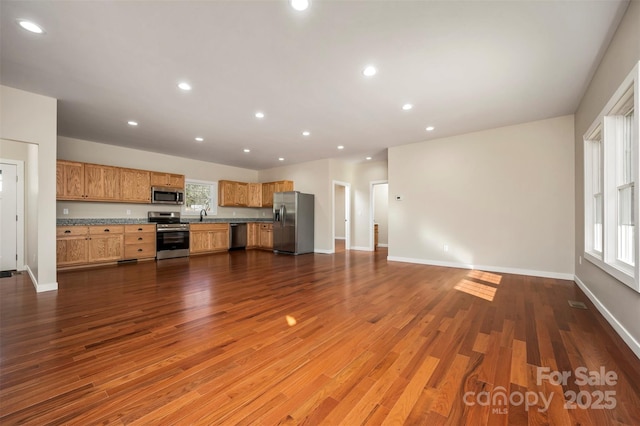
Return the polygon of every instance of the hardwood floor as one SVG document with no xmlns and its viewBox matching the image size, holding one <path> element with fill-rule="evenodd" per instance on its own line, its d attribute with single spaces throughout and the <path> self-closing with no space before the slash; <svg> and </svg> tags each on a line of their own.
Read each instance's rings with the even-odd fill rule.
<svg viewBox="0 0 640 426">
<path fill-rule="evenodd" d="M 283 256 L 261 251 L 244 251 L 59 273 L 59 291 L 36 295 L 26 275 L 0 279 L 0 424 L 130 424 L 149 425 L 216 424 L 223 425 L 324 424 L 328 425 L 387 424 L 504 424 L 579 424 L 583 425 L 640 424 L 640 363 L 572 282 L 540 278 L 387 262 L 385 248 L 372 253 L 347 251 L 331 255 Z M 581 384 L 582 369 L 618 375 L 616 382 Z M 568 299 L 586 302 L 587 310 L 570 308 Z M 555 372 L 571 373 L 565 384 L 557 384 Z M 584 408 L 563 408 L 575 395 Z M 538 376 L 545 366 L 552 378 Z"/>
</svg>

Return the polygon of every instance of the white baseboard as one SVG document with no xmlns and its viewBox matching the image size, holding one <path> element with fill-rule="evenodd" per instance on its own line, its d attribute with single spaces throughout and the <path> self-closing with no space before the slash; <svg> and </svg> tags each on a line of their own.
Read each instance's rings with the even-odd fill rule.
<svg viewBox="0 0 640 426">
<path fill-rule="evenodd" d="M 314 253 L 325 254 L 334 254 L 335 250 L 316 249 L 315 250 L 314 248 Z"/>
<path fill-rule="evenodd" d="M 626 329 L 604 305 L 600 301 L 578 277 L 574 275 L 574 281 L 591 301 L 601 314 L 630 348 L 639 359 L 640 357 L 640 344 Z"/>
<path fill-rule="evenodd" d="M 335 237 L 335 240 L 344 240 L 347 238 L 345 237 Z"/>
<path fill-rule="evenodd" d="M 382 243 L 378 243 L 378 246 L 381 247 L 388 247 L 388 244 Z"/>
<path fill-rule="evenodd" d="M 490 266 L 484 265 L 476 265 L 452 262 L 423 259 L 388 256 L 386 260 L 393 261 L 438 266 L 466 269 L 474 269 L 492 272 L 505 273 L 520 275 L 524 275 L 549 278 L 569 280 L 573 281 L 574 278 L 573 274 L 533 270 L 505 267 Z"/>
<path fill-rule="evenodd" d="M 373 251 L 371 248 L 362 246 L 352 246 L 351 245 L 350 250 L 361 251 Z"/>
<path fill-rule="evenodd" d="M 39 284 L 34 275 L 32 271 L 28 265 L 27 264 L 25 269 L 28 273 L 36 291 L 38 293 L 49 291 L 54 291 L 58 289 L 58 283 L 56 282 L 43 284 Z"/>
</svg>

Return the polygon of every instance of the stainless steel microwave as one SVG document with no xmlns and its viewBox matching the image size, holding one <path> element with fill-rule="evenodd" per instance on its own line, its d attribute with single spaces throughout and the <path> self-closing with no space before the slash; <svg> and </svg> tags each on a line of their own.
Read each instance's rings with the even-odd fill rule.
<svg viewBox="0 0 640 426">
<path fill-rule="evenodd" d="M 180 189 L 175 188 L 159 187 L 151 187 L 151 202 L 155 204 L 177 204 L 179 205 L 184 204 L 184 191 Z"/>
</svg>

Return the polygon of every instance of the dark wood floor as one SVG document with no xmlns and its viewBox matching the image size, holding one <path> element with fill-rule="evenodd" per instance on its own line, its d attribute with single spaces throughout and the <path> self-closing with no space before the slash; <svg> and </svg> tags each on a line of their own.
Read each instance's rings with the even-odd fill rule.
<svg viewBox="0 0 640 426">
<path fill-rule="evenodd" d="M 215 424 L 227 425 L 320 424 L 332 425 L 383 424 L 523 424 L 640 425 L 640 363 L 572 282 L 558 280 L 388 262 L 385 248 L 372 253 L 343 251 L 334 255 L 282 256 L 256 250 L 58 273 L 59 291 L 36 295 L 26 275 L 0 279 L 0 424 L 131 424 L 150 425 Z M 575 379 L 581 367 L 594 371 L 616 372 L 616 384 L 582 384 Z M 567 371 L 573 374 L 563 386 L 538 377 L 538 367 L 548 367 L 550 373 Z M 569 308 L 568 299 L 586 302 L 588 310 Z M 575 393 L 583 407 L 564 408 Z M 547 410 L 540 396 L 552 400 Z"/>
</svg>

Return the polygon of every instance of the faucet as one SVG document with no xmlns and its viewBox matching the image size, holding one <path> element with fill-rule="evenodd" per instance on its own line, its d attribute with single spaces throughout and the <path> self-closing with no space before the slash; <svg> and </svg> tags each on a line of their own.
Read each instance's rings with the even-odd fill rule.
<svg viewBox="0 0 640 426">
<path fill-rule="evenodd" d="M 200 222 L 204 221 L 203 220 L 203 215 L 206 216 L 207 216 L 207 214 L 206 209 L 202 209 L 200 212 Z"/>
</svg>

